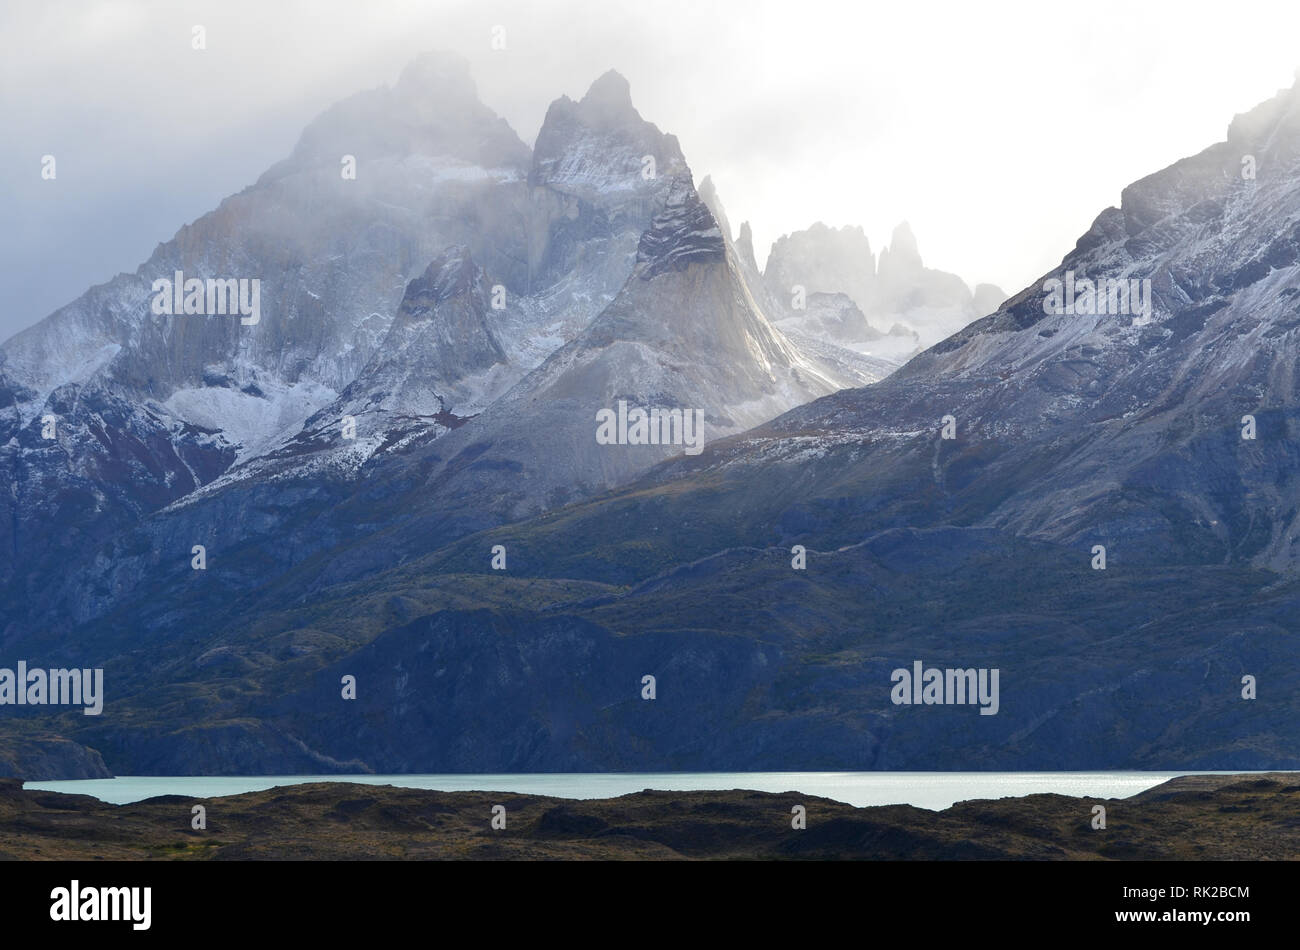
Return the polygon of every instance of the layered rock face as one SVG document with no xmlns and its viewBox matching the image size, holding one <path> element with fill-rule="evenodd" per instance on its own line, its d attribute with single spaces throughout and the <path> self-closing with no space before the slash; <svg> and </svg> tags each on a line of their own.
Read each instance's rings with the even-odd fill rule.
<svg viewBox="0 0 1300 950">
<path fill-rule="evenodd" d="M 530 153 L 507 125 L 478 102 L 464 62 L 440 55 L 415 62 L 393 87 L 360 94 L 330 109 L 308 127 L 292 156 L 166 242 L 137 270 L 93 289 L 0 347 L 0 468 L 7 472 L 12 519 L 6 520 L 0 581 L 22 583 L 19 571 L 55 571 L 57 551 L 91 546 L 135 520 L 210 483 L 236 464 L 273 451 L 355 379 L 385 340 L 408 283 L 449 245 L 463 243 L 481 256 L 512 289 L 527 287 L 522 238 Z M 258 282 L 256 322 L 234 313 L 157 313 L 155 280 L 174 281 L 179 272 L 184 280 Z M 344 176 L 350 160 L 356 177 Z"/>
<path fill-rule="evenodd" d="M 421 481 L 467 447 L 502 443 L 472 469 L 473 491 L 464 492 L 457 474 L 439 482 L 434 517 L 467 526 L 518 516 L 615 485 L 664 457 L 668 447 L 631 447 L 593 459 L 593 410 L 567 403 L 555 369 L 573 359 L 608 381 L 585 395 L 602 406 L 625 396 L 668 409 L 694 408 L 710 438 L 759 422 L 835 388 L 874 381 L 894 368 L 811 339 L 806 353 L 770 325 L 752 250 L 744 262 L 701 200 L 676 139 L 639 116 L 623 77 L 608 71 L 578 100 L 556 99 L 531 150 L 479 98 L 463 60 L 434 53 L 407 66 L 396 83 L 349 98 L 312 121 L 289 157 L 158 249 L 141 268 L 83 296 L 0 349 L 0 462 L 11 475 L 0 578 L 34 616 L 88 619 L 113 609 L 200 537 L 212 547 L 266 543 L 276 572 L 338 540 L 339 527 L 325 525 L 285 551 L 276 534 L 351 497 L 381 470 L 398 485 Z M 153 280 L 255 282 L 259 288 L 259 314 L 155 312 Z M 576 442 L 571 457 L 539 451 L 553 429 Z M 471 420 L 478 420 L 431 460 L 421 453 Z M 486 478 L 486 462 L 499 451 L 505 466 Z M 577 342 L 607 308 L 596 335 Z"/>
<path fill-rule="evenodd" d="M 698 189 L 671 141 L 634 114 L 617 77 L 605 76 L 581 102 L 559 101 L 536 153 L 517 163 L 499 125 L 466 106 L 452 124 L 479 130 L 463 140 L 429 118 L 439 142 L 467 151 L 425 196 L 462 207 L 463 219 L 426 209 L 404 242 L 447 241 L 398 265 L 358 249 L 355 269 L 382 283 L 402 275 L 364 351 L 338 328 L 369 320 L 331 298 L 319 320 L 298 322 L 268 298 L 259 324 L 138 315 L 153 270 L 89 295 L 5 346 L 3 419 L 12 516 L 5 525 L 6 647 L 50 665 L 104 666 L 118 704 L 100 721 L 74 715 L 27 733 L 26 761 L 55 762 L 51 741 L 76 740 L 60 757 L 89 773 L 97 751 L 115 772 L 588 769 L 1295 768 L 1300 705 L 1292 620 L 1300 605 L 1296 359 L 1300 354 L 1300 91 L 1288 90 L 1232 123 L 1225 141 L 1130 185 L 1052 272 L 874 384 L 844 388 L 868 357 L 833 341 L 879 345 L 875 306 L 944 314 L 978 296 L 925 268 L 909 231 L 900 229 L 873 267 L 866 306 L 841 286 L 871 254 L 856 232 L 809 231 L 767 266 L 774 282 L 802 277 L 809 307 L 787 314 L 754 264 L 749 231 L 730 236 L 716 189 Z M 891 673 L 921 660 L 929 667 L 1001 671 L 999 712 L 890 701 Z M 635 439 L 620 406 L 700 415 L 705 444 Z M 282 430 L 226 406 L 272 400 L 272 384 L 312 388 Z M 376 203 L 366 228 L 300 236 L 319 250 L 367 233 L 391 236 L 402 216 Z M 310 171 L 290 167 L 255 188 L 307 196 Z M 327 250 L 277 277 L 279 288 L 330 266 Z M 164 358 L 190 326 L 204 358 Z M 1242 697 L 1243 676 L 1268 683 L 1270 704 Z M 364 699 L 341 705 L 342 676 L 364 683 Z M 847 249 L 843 256 L 794 251 L 820 242 Z M 207 546 L 207 570 L 191 570 L 191 545 Z M 645 674 L 660 684 L 653 705 L 638 692 Z M 616 410 L 620 422 L 601 439 L 601 413 Z M 55 438 L 40 435 L 45 413 L 57 416 Z M 250 224 L 237 244 L 270 239 Z M 404 153 L 393 166 L 432 167 Z M 300 367 L 303 352 L 335 355 Z"/>
</svg>

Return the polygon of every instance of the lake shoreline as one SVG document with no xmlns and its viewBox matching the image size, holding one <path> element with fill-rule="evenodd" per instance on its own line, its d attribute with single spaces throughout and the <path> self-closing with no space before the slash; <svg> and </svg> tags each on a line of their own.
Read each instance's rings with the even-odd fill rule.
<svg viewBox="0 0 1300 950">
<path fill-rule="evenodd" d="M 510 792 L 579 800 L 602 799 L 645 790 L 686 792 L 743 789 L 777 793 L 795 790 L 856 806 L 905 804 L 938 811 L 958 801 L 976 798 L 1022 797 L 1040 792 L 1083 797 L 1124 798 L 1176 777 L 1187 775 L 1251 775 L 1257 772 L 1128 771 L 988 772 L 675 772 L 364 774 L 232 776 L 121 776 L 110 779 L 26 782 L 26 789 L 88 794 L 112 804 L 125 804 L 161 795 L 222 796 L 302 784 L 339 783 L 392 786 L 446 792 L 469 791 Z"/>
<path fill-rule="evenodd" d="M 79 860 L 324 860 L 347 859 L 436 860 L 706 860 L 710 859 L 1001 860 L 1247 860 L 1300 858 L 1300 777 L 1285 772 L 1250 775 L 1197 774 L 1177 777 L 1126 799 L 1079 798 L 1054 794 L 963 801 L 939 812 L 903 805 L 858 807 L 800 792 L 722 791 L 643 791 L 607 799 L 579 800 L 495 792 L 450 792 L 333 782 L 295 785 L 208 799 L 171 795 L 115 806 L 91 797 L 24 788 L 21 780 L 0 779 L 0 858 Z"/>
</svg>

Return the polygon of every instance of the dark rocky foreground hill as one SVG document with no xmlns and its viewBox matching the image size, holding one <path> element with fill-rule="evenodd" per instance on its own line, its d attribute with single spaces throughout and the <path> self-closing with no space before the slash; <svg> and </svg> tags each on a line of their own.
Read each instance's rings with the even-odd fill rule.
<svg viewBox="0 0 1300 950">
<path fill-rule="evenodd" d="M 491 792 L 443 792 L 343 783 L 306 784 L 213 799 L 165 796 L 117 807 L 87 796 L 23 790 L 18 780 L 0 780 L 0 859 L 144 860 L 445 859 L 512 860 L 565 859 L 1165 860 L 1271 860 L 1300 858 L 1300 785 L 1292 773 L 1180 777 L 1131 798 L 1106 800 L 1107 828 L 1091 828 L 1093 800 L 1051 794 L 961 802 L 939 813 L 904 805 L 862 808 L 794 792 L 775 794 L 741 790 L 688 792 L 645 791 L 612 799 L 581 801 Z M 207 810 L 207 830 L 191 831 L 191 807 L 201 803 Z M 791 829 L 791 809 L 798 804 L 807 808 L 807 829 Z M 489 827 L 494 804 L 507 808 L 507 829 Z"/>
</svg>

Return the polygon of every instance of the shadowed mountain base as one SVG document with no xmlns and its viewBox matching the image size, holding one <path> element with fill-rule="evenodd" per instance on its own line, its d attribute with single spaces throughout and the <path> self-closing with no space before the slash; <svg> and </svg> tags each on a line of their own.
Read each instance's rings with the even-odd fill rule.
<svg viewBox="0 0 1300 950">
<path fill-rule="evenodd" d="M 1051 794 L 962 802 L 939 813 L 903 805 L 862 808 L 794 792 L 774 794 L 743 790 L 695 792 L 646 791 L 612 799 L 580 801 L 493 792 L 443 792 L 343 783 L 304 784 L 208 800 L 166 795 L 118 807 L 87 796 L 22 790 L 19 780 L 0 780 L 0 858 L 81 860 L 340 859 L 657 859 L 1079 860 L 1300 859 L 1300 783 L 1289 773 L 1256 776 L 1194 776 L 1175 779 L 1131 798 L 1106 800 L 1106 829 L 1091 828 L 1093 800 Z M 206 807 L 207 830 L 190 829 L 192 805 Z M 492 806 L 506 807 L 507 829 L 491 830 Z M 806 807 L 807 829 L 792 830 L 792 808 Z"/>
</svg>

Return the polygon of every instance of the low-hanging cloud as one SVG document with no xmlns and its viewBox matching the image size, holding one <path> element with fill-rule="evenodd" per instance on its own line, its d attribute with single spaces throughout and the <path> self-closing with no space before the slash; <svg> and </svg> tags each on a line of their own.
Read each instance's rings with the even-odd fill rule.
<svg viewBox="0 0 1300 950">
<path fill-rule="evenodd" d="M 1053 266 L 1127 182 L 1222 138 L 1230 119 L 1291 82 L 1300 9 L 1287 2 L 1258 3 L 1237 17 L 1205 2 L 1150 9 L 1108 0 L 1087 8 L 1044 8 L 1041 4 L 694 2 L 418 3 L 383 0 L 284 4 L 108 0 L 97 4 L 7 5 L 0 14 L 0 211 L 0 338 L 27 326 L 119 271 L 133 271 L 159 244 L 290 152 L 302 128 L 326 106 L 357 91 L 393 81 L 406 61 L 428 49 L 451 49 L 469 59 L 482 99 L 531 144 L 551 99 L 581 96 L 593 79 L 611 67 L 628 77 L 641 115 L 678 136 L 697 179 L 711 173 L 733 224 L 751 220 L 760 263 L 774 238 L 820 219 L 831 225 L 862 224 L 878 249 L 899 219 L 911 220 L 927 263 L 1014 291 Z M 57 180 L 40 178 L 42 155 L 57 158 Z M 206 29 L 206 50 L 191 49 L 191 29 Z M 495 27 L 505 29 L 506 49 L 490 46 Z"/>
</svg>

